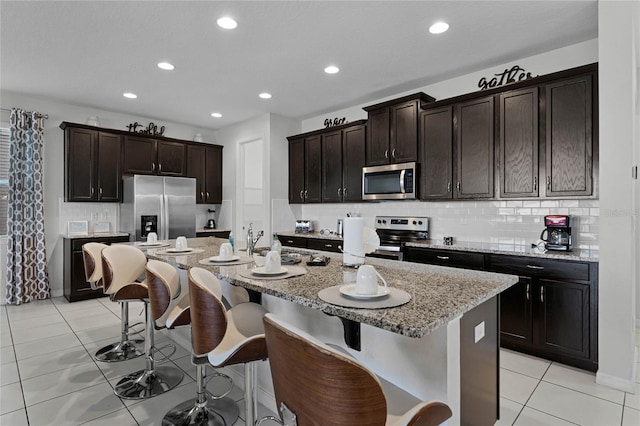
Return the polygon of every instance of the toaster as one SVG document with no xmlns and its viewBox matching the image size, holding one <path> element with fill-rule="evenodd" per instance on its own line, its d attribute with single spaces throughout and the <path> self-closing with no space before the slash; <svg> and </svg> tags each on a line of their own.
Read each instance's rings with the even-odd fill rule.
<svg viewBox="0 0 640 426">
<path fill-rule="evenodd" d="M 295 233 L 309 233 L 313 232 L 313 225 L 312 221 L 308 220 L 296 220 L 295 229 Z"/>
</svg>

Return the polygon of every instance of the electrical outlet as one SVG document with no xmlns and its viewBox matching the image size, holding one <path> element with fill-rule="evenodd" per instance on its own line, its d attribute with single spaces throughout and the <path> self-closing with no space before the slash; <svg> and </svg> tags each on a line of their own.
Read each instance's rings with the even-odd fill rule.
<svg viewBox="0 0 640 426">
<path fill-rule="evenodd" d="M 474 328 L 475 338 L 475 343 L 478 343 L 485 335 L 485 322 L 483 321 Z"/>
</svg>

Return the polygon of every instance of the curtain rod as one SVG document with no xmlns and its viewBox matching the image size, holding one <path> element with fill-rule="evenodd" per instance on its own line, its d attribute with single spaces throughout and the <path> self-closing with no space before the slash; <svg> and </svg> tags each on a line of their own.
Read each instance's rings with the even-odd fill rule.
<svg viewBox="0 0 640 426">
<path fill-rule="evenodd" d="M 48 119 L 49 118 L 48 114 L 46 114 L 36 113 L 38 114 L 40 118 Z M 8 112 L 11 112 L 11 109 L 4 108 L 0 108 L 0 110 Z M 28 112 L 26 113 L 32 113 L 30 112 L 26 111 Z"/>
</svg>

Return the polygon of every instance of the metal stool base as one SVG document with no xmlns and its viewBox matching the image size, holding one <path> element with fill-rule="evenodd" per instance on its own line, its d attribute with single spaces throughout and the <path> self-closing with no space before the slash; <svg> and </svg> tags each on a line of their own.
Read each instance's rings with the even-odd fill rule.
<svg viewBox="0 0 640 426">
<path fill-rule="evenodd" d="M 182 381 L 184 374 L 178 368 L 165 366 L 160 366 L 151 371 L 141 370 L 128 375 L 119 381 L 113 390 L 118 397 L 125 399 L 147 399 L 161 394 L 174 388 Z"/>
<path fill-rule="evenodd" d="M 232 399 L 227 397 L 219 399 L 214 399 L 207 397 L 205 404 L 198 404 L 196 397 L 186 401 L 171 409 L 165 416 L 162 421 L 162 426 L 229 426 L 235 423 L 239 416 L 239 408 L 236 402 Z"/>
<path fill-rule="evenodd" d="M 144 351 L 142 351 L 136 346 L 144 343 L 144 339 L 139 339 L 137 340 L 126 340 L 128 341 L 114 343 L 104 347 L 97 351 L 94 357 L 97 361 L 104 362 L 117 362 L 129 360 L 144 355 Z"/>
</svg>

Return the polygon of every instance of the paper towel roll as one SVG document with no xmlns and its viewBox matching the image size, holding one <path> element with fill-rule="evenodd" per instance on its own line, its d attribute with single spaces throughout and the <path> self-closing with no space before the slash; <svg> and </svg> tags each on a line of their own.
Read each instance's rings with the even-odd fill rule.
<svg viewBox="0 0 640 426">
<path fill-rule="evenodd" d="M 355 217 L 346 217 L 343 222 L 343 239 L 344 243 L 343 264 L 352 266 L 364 264 L 363 230 L 364 224 L 363 218 Z"/>
</svg>

